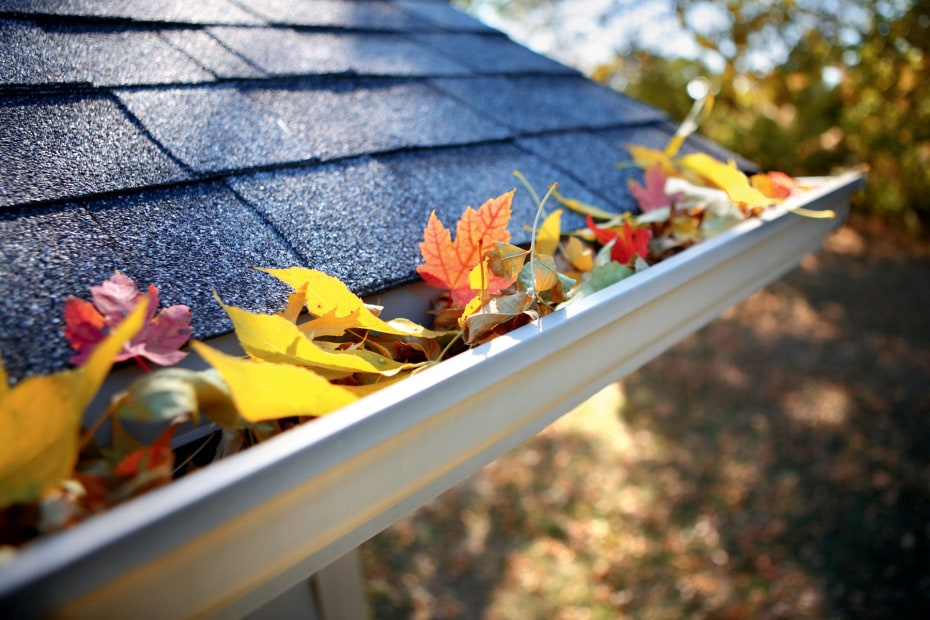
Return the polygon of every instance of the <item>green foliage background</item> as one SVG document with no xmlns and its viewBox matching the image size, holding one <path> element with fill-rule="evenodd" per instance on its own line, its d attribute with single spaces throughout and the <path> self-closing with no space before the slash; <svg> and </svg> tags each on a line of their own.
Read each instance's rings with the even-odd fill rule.
<svg viewBox="0 0 930 620">
<path fill-rule="evenodd" d="M 782 170 L 793 175 L 820 175 L 855 166 L 868 167 L 868 187 L 855 203 L 857 209 L 900 221 L 913 232 L 930 230 L 930 8 L 930 0 L 716 0 L 668 0 L 669 12 L 708 55 L 699 60 L 677 57 L 673 50 L 644 50 L 634 44 L 620 45 L 615 59 L 596 68 L 591 77 L 668 111 L 674 119 L 682 119 L 692 103 L 685 92 L 688 81 L 700 75 L 708 76 L 718 89 L 715 111 L 701 128 L 705 135 L 757 162 L 763 169 Z M 499 10 L 514 16 L 563 0 L 490 0 Z M 770 50 L 788 50 L 785 61 L 762 71 L 752 59 Z M 617 12 L 630 8 L 626 0 L 612 0 Z M 708 6 L 723 18 L 706 20 Z"/>
</svg>

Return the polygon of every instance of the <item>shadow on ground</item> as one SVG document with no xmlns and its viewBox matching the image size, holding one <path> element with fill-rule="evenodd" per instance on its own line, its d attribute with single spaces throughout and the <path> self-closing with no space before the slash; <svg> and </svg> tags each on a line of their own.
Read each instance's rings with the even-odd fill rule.
<svg viewBox="0 0 930 620">
<path fill-rule="evenodd" d="M 618 385 L 610 388 L 530 441 L 367 543 L 362 549 L 371 608 L 376 618 L 917 618 L 930 606 L 930 251 L 878 225 L 854 218 L 848 227 L 830 239 L 827 249 L 778 282 L 758 293 Z"/>
</svg>

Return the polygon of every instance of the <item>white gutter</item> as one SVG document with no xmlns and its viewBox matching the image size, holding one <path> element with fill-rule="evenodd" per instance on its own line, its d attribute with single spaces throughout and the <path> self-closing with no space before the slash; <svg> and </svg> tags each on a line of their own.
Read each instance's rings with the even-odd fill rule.
<svg viewBox="0 0 930 620">
<path fill-rule="evenodd" d="M 44 616 L 87 618 L 120 617 L 180 618 L 206 616 L 237 617 L 259 607 L 534 434 L 604 386 L 627 375 L 756 290 L 793 268 L 845 218 L 850 193 L 863 182 L 858 174 L 833 178 L 786 206 L 837 210 L 838 220 L 809 219 L 775 209 L 543 319 L 402 381 L 333 415 L 309 423 L 62 532 L 31 544 L 0 570 L 0 618 Z"/>
</svg>

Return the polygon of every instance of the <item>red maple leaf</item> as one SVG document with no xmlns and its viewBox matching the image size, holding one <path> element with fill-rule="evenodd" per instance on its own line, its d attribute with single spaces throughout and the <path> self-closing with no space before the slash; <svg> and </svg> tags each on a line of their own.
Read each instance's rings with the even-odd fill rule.
<svg viewBox="0 0 930 620">
<path fill-rule="evenodd" d="M 605 246 L 613 240 L 614 244 L 611 249 L 611 260 L 626 265 L 631 263 L 635 255 L 645 258 L 648 253 L 648 243 L 651 237 L 650 229 L 632 227 L 628 222 L 624 222 L 619 231 L 597 227 L 590 215 L 587 215 L 587 224 L 594 234 L 598 242 Z"/>
<path fill-rule="evenodd" d="M 632 179 L 628 179 L 628 185 L 631 192 L 636 199 L 643 213 L 670 206 L 672 202 L 678 199 L 682 195 L 678 193 L 670 195 L 665 193 L 665 186 L 667 177 L 663 171 L 661 164 L 656 164 L 646 170 L 644 177 L 645 186 Z"/>
<path fill-rule="evenodd" d="M 131 453 L 122 459 L 113 472 L 121 476 L 135 476 L 145 471 L 150 471 L 160 469 L 166 469 L 169 476 L 174 462 L 174 455 L 171 446 L 174 431 L 182 420 L 175 420 L 152 444 L 143 447 Z"/>
<path fill-rule="evenodd" d="M 176 305 L 163 309 L 156 315 L 159 303 L 158 288 L 151 284 L 146 293 L 140 292 L 133 280 L 118 271 L 100 285 L 91 287 L 93 303 L 78 298 L 70 297 L 65 302 L 64 316 L 66 324 L 64 334 L 77 353 L 69 360 L 76 365 L 83 364 L 101 341 L 140 303 L 147 303 L 147 319 L 142 329 L 113 360 L 117 361 L 144 357 L 157 364 L 166 366 L 175 364 L 187 355 L 178 349 L 190 338 L 192 331 L 190 324 L 192 316 L 189 308 L 184 305 Z"/>
<path fill-rule="evenodd" d="M 431 212 L 424 234 L 424 240 L 419 245 L 425 264 L 418 266 L 417 271 L 426 283 L 434 287 L 450 291 L 453 307 L 463 307 L 475 294 L 469 285 L 469 272 L 481 262 L 483 252 L 492 249 L 496 241 L 507 242 L 511 238 L 507 228 L 511 214 L 511 206 L 514 190 L 486 202 L 477 210 L 467 207 L 456 227 L 456 236 L 453 242 L 450 232 L 439 220 L 435 213 Z M 492 275 L 488 283 L 488 293 L 496 293 L 511 282 Z"/>
</svg>

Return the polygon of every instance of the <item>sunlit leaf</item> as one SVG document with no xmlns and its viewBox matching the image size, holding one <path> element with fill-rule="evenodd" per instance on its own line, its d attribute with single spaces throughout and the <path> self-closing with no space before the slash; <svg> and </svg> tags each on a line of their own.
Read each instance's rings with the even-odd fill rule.
<svg viewBox="0 0 930 620">
<path fill-rule="evenodd" d="M 430 330 L 409 321 L 401 323 L 387 322 L 375 315 L 361 298 L 352 293 L 344 283 L 337 278 L 316 270 L 297 267 L 283 269 L 260 269 L 289 285 L 297 291 L 303 290 L 306 305 L 310 313 L 317 317 L 332 314 L 336 317 L 358 316 L 355 327 L 400 335 L 412 335 L 430 337 L 436 334 Z"/>
<path fill-rule="evenodd" d="M 673 176 L 679 173 L 670 155 L 663 151 L 658 150 L 636 145 L 625 145 L 626 150 L 630 153 L 634 163 L 637 167 L 647 170 L 658 166 L 662 173 L 668 176 Z"/>
<path fill-rule="evenodd" d="M 366 350 L 357 349 L 332 352 L 317 345 L 302 332 L 299 327 L 279 316 L 254 313 L 232 306 L 228 306 L 219 301 L 232 322 L 239 342 L 243 349 L 252 356 L 270 362 L 290 364 L 317 369 L 331 379 L 358 372 L 385 374 L 392 374 L 408 366 Z"/>
<path fill-rule="evenodd" d="M 679 163 L 682 167 L 696 174 L 726 192 L 730 199 L 735 202 L 751 206 L 769 206 L 776 203 L 775 199 L 767 197 L 758 190 L 752 187 L 746 175 L 734 167 L 719 161 L 704 153 L 696 153 L 680 158 Z"/>
<path fill-rule="evenodd" d="M 570 237 L 562 246 L 564 255 L 575 269 L 583 272 L 588 271 L 593 268 L 594 264 L 593 255 L 591 248 L 576 237 Z"/>
<path fill-rule="evenodd" d="M 552 194 L 560 204 L 575 212 L 585 215 L 589 215 L 596 218 L 604 220 L 608 220 L 618 216 L 618 214 L 604 210 L 595 206 L 576 199 L 567 198 L 560 194 L 557 190 L 553 190 Z"/>
<path fill-rule="evenodd" d="M 453 305 L 461 308 L 474 295 L 469 283 L 469 274 L 482 259 L 483 252 L 490 249 L 496 241 L 508 242 L 511 236 L 507 229 L 511 213 L 511 206 L 514 190 L 486 202 L 477 211 L 468 206 L 458 223 L 454 242 L 449 230 L 439 221 L 434 212 L 430 215 L 424 234 L 424 240 L 419 246 L 425 263 L 417 267 L 417 271 L 427 284 L 450 292 Z M 492 281 L 487 284 L 489 292 L 496 292 L 509 283 Z"/>
<path fill-rule="evenodd" d="M 140 303 L 91 353 L 86 364 L 76 369 L 45 376 L 27 378 L 0 396 L 0 439 L 0 479 L 0 508 L 14 503 L 33 501 L 47 488 L 68 476 L 73 469 L 78 456 L 79 432 L 83 414 L 104 381 L 118 352 L 142 328 L 147 308 Z"/>
<path fill-rule="evenodd" d="M 295 416 L 322 416 L 357 400 L 357 396 L 341 386 L 334 385 L 319 375 L 307 369 L 291 365 L 270 363 L 229 356 L 198 341 L 190 344 L 198 354 L 220 373 L 230 390 L 232 398 L 241 417 L 251 422 L 257 422 Z"/>
<path fill-rule="evenodd" d="M 536 233 L 535 246 L 535 250 L 538 254 L 551 256 L 555 254 L 559 244 L 561 232 L 561 210 L 556 210 L 547 217 Z"/>
</svg>

